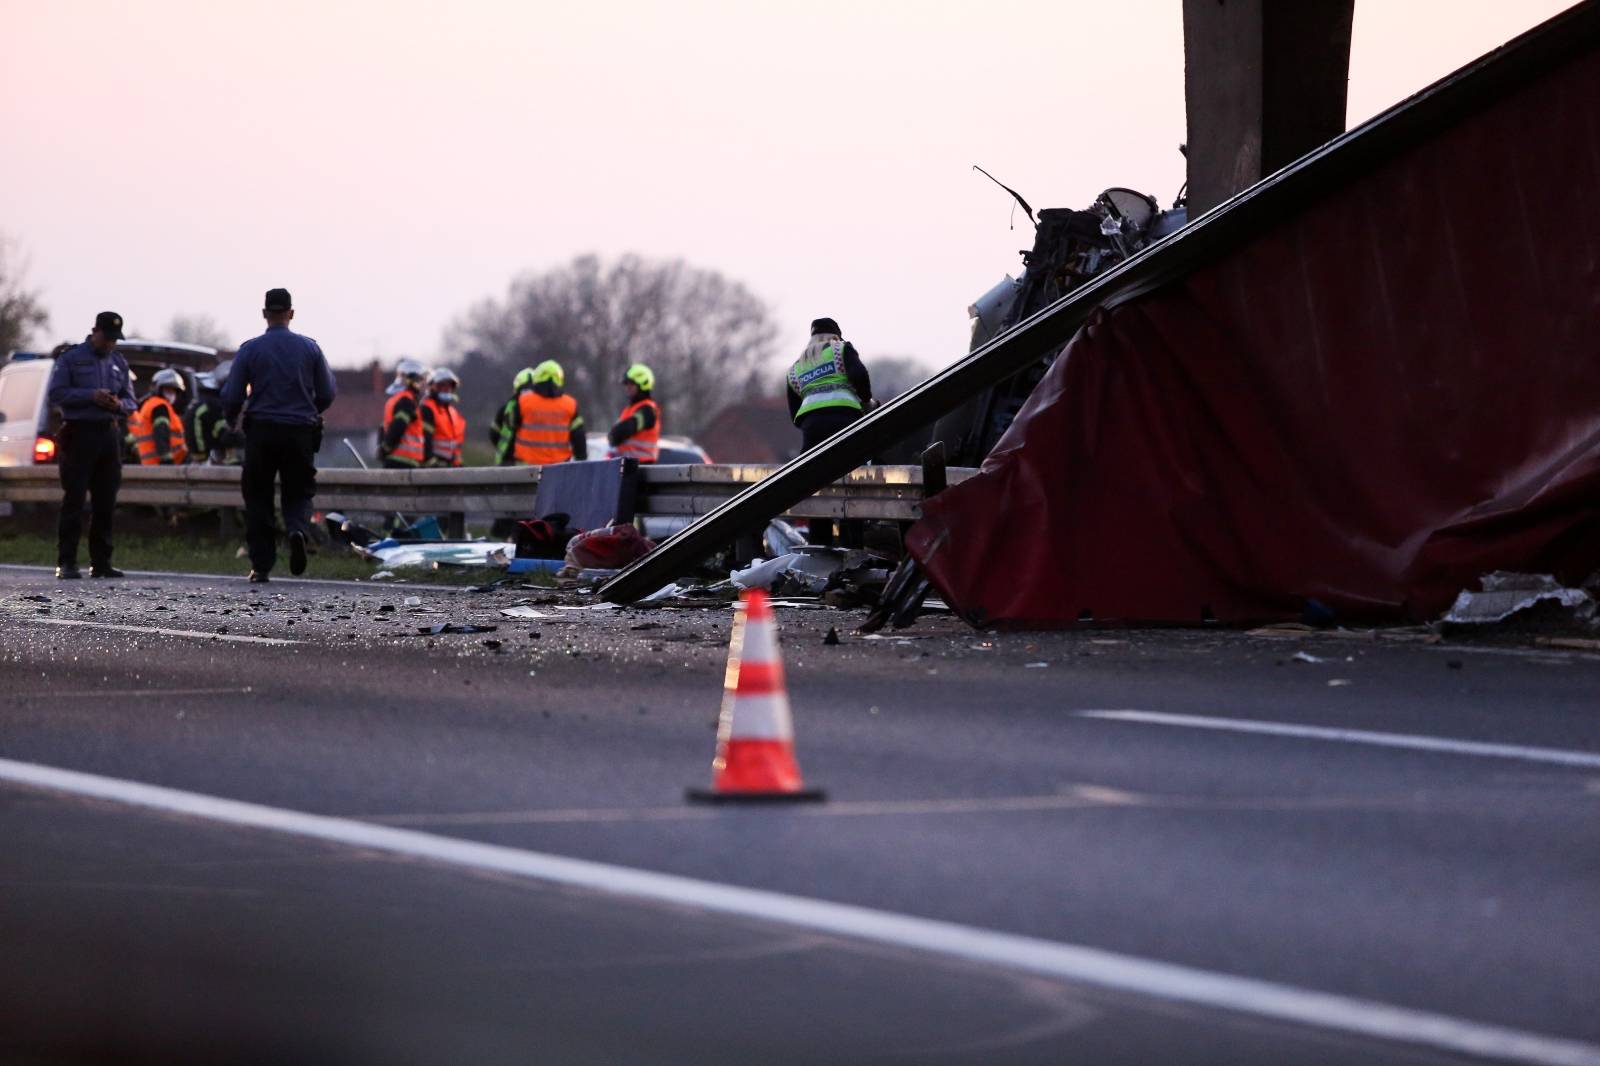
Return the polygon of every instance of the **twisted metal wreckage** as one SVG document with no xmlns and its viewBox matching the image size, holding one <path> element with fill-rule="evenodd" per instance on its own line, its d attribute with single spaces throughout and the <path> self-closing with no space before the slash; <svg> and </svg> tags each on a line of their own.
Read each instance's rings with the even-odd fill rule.
<svg viewBox="0 0 1600 1066">
<path fill-rule="evenodd" d="M 1538 571 L 1574 583 L 1600 567 L 1600 377 L 1592 340 L 1600 331 L 1600 201 L 1579 191 L 1600 186 L 1600 125 L 1579 101 L 1600 98 L 1600 3 L 1590 0 L 1567 11 L 1229 200 L 1094 277 L 1074 276 L 1082 213 L 1043 213 L 1022 280 L 1000 286 L 975 305 L 975 344 L 971 354 L 700 518 L 601 587 L 608 601 L 637 601 L 730 540 L 898 443 L 927 433 L 982 470 L 927 500 L 906 541 L 911 561 L 891 583 L 888 616 L 906 620 L 929 585 L 973 625 L 1024 628 L 1112 622 L 1238 622 L 1297 618 L 1312 601 L 1346 619 L 1431 619 L 1491 570 Z M 1108 239 L 1139 228 L 1133 200 L 1108 194 L 1096 208 Z"/>
</svg>

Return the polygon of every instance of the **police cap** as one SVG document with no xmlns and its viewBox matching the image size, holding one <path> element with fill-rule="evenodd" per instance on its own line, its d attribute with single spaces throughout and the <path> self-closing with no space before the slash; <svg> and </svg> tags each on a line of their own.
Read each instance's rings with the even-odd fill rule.
<svg viewBox="0 0 1600 1066">
<path fill-rule="evenodd" d="M 120 315 L 111 311 L 103 311 L 96 316 L 94 329 L 113 339 L 120 340 L 124 338 L 122 330 L 123 321 Z"/>
</svg>

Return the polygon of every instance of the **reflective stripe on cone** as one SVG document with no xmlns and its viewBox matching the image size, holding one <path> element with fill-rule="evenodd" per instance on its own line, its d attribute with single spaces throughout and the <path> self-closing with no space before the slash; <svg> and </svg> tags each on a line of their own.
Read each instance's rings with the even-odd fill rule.
<svg viewBox="0 0 1600 1066">
<path fill-rule="evenodd" d="M 794 754 L 792 723 L 772 609 L 764 590 L 754 589 L 747 592 L 735 615 L 718 732 L 711 790 L 689 789 L 687 795 L 692 800 L 713 802 L 823 800 L 821 789 L 806 789 Z"/>
</svg>

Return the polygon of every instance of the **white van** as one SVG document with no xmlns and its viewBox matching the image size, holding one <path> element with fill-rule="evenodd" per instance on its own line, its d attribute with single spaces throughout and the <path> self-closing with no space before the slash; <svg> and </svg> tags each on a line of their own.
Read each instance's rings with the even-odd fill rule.
<svg viewBox="0 0 1600 1066">
<path fill-rule="evenodd" d="M 13 352 L 0 368 L 0 467 L 56 462 L 56 439 L 60 424 L 60 411 L 47 406 L 47 388 L 55 353 Z M 176 404 L 181 415 L 196 392 L 195 372 L 213 369 L 220 359 L 216 348 L 173 342 L 125 339 L 116 346 L 133 371 L 135 393 L 141 400 L 155 371 L 170 367 L 184 375 L 186 388 Z"/>
</svg>

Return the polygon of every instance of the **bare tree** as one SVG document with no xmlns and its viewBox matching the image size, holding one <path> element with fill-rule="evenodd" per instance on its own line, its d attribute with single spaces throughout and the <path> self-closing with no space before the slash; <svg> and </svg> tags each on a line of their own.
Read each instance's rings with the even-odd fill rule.
<svg viewBox="0 0 1600 1066">
<path fill-rule="evenodd" d="M 34 331 L 47 327 L 49 316 L 40 303 L 38 295 L 25 287 L 26 262 L 15 250 L 13 240 L 0 232 L 0 354 L 21 348 L 31 340 Z"/>
<path fill-rule="evenodd" d="M 166 339 L 181 343 L 200 345 L 218 349 L 228 349 L 232 347 L 230 339 L 219 324 L 209 315 L 191 315 L 179 314 L 174 316 L 168 327 Z"/>
<path fill-rule="evenodd" d="M 864 354 L 863 359 L 871 377 L 873 395 L 880 403 L 885 403 L 930 377 L 935 370 L 914 356 L 884 356 L 874 357 Z"/>
<path fill-rule="evenodd" d="M 726 404 L 745 398 L 773 357 L 776 329 L 766 305 L 741 284 L 712 271 L 691 267 L 680 260 L 652 261 L 629 255 L 608 264 L 589 254 L 557 269 L 515 280 L 505 300 L 486 300 L 462 315 L 446 333 L 445 347 L 463 369 L 465 391 L 489 390 L 487 398 L 474 397 L 467 414 L 483 417 L 504 399 L 516 370 L 551 358 L 563 364 L 567 389 L 577 397 L 590 426 L 606 428 L 623 406 L 622 375 L 628 365 L 641 361 L 653 369 L 666 433 L 693 436 Z M 499 375 L 500 381 L 468 382 L 465 371 Z"/>
</svg>

